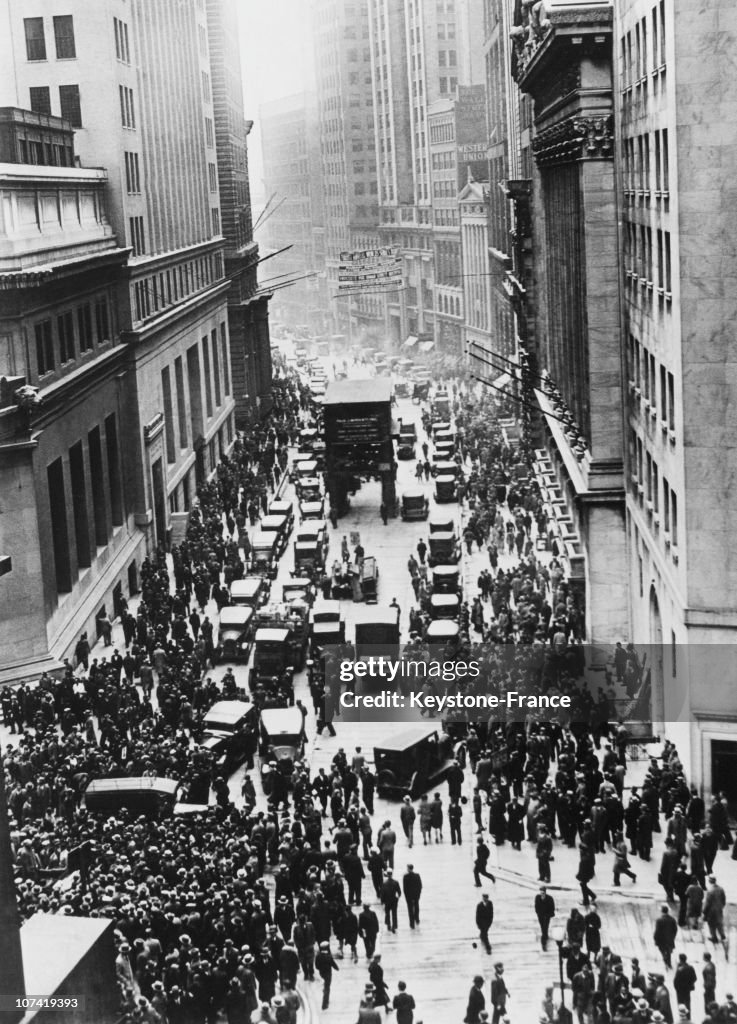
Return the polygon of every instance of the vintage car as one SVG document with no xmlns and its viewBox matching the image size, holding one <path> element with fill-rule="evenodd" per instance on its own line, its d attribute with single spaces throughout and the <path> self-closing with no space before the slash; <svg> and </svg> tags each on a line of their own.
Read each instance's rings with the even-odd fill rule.
<svg viewBox="0 0 737 1024">
<path fill-rule="evenodd" d="M 421 381 L 415 381 L 413 388 L 413 402 L 418 403 L 427 399 L 430 389 L 430 384 L 429 380 L 423 380 Z"/>
<path fill-rule="evenodd" d="M 412 420 L 407 421 L 401 420 L 399 422 L 399 432 L 400 438 L 405 438 L 415 444 L 417 440 L 417 431 L 415 422 Z"/>
<path fill-rule="evenodd" d="M 431 414 L 434 419 L 450 420 L 451 406 L 449 397 L 447 393 L 443 394 L 438 393 L 433 398 L 431 402 Z"/>
<path fill-rule="evenodd" d="M 316 476 L 318 471 L 318 464 L 313 455 L 310 459 L 300 461 L 296 468 L 296 481 L 297 485 L 302 480 Z"/>
<path fill-rule="evenodd" d="M 448 462 L 453 460 L 455 449 L 454 442 L 450 441 L 437 441 L 434 446 L 434 455 L 438 457 L 436 461 L 444 461 Z"/>
<path fill-rule="evenodd" d="M 249 686 L 252 691 L 260 684 L 269 690 L 275 677 L 280 680 L 284 679 L 290 685 L 293 678 L 294 670 L 290 632 L 289 628 L 263 628 L 256 631 L 254 641 L 253 667 L 249 670 Z"/>
<path fill-rule="evenodd" d="M 451 514 L 438 511 L 431 516 L 428 525 L 430 534 L 439 533 L 456 532 L 456 524 L 455 517 Z"/>
<path fill-rule="evenodd" d="M 310 451 L 313 449 L 314 442 L 318 440 L 319 436 L 319 431 L 315 428 L 306 428 L 299 431 L 298 442 L 299 448 Z"/>
<path fill-rule="evenodd" d="M 441 618 L 457 620 L 460 616 L 460 599 L 457 594 L 447 593 L 433 593 L 430 598 L 430 615 L 432 619 L 439 619 Z"/>
<path fill-rule="evenodd" d="M 250 744 L 252 754 L 255 747 L 255 733 L 257 718 L 257 710 L 251 701 L 229 700 L 217 701 L 206 713 L 203 722 L 203 734 L 200 747 L 211 752 L 214 758 L 214 766 L 217 773 L 226 776 L 232 774 L 248 757 Z"/>
<path fill-rule="evenodd" d="M 282 498 L 274 500 L 268 505 L 268 515 L 282 515 L 287 517 L 288 521 L 288 528 L 290 533 L 294 523 L 294 513 L 293 502 Z"/>
<path fill-rule="evenodd" d="M 311 519 L 302 522 L 297 531 L 295 537 L 295 543 L 317 542 L 321 545 L 326 555 L 329 548 L 329 541 L 326 520 Z"/>
<path fill-rule="evenodd" d="M 302 712 L 296 707 L 265 709 L 261 712 L 259 730 L 259 754 L 262 760 L 261 769 L 261 780 L 264 793 L 268 796 L 272 790 L 271 775 L 275 771 L 288 778 L 292 775 L 295 763 L 303 758 L 306 739 Z"/>
<path fill-rule="evenodd" d="M 411 397 L 410 392 L 410 385 L 405 379 L 396 379 L 394 382 L 394 393 L 397 398 L 406 398 Z"/>
<path fill-rule="evenodd" d="M 361 660 L 372 655 L 382 655 L 393 658 L 398 658 L 400 634 L 397 610 L 393 607 L 372 607 L 360 606 L 354 610 L 354 644 L 356 660 Z"/>
<path fill-rule="evenodd" d="M 314 588 L 310 579 L 306 577 L 295 577 L 288 582 L 283 584 L 282 589 L 282 598 L 284 602 L 289 602 L 296 599 L 303 601 L 308 605 L 312 604 L 314 600 Z"/>
<path fill-rule="evenodd" d="M 325 567 L 325 551 L 319 540 L 294 541 L 294 565 L 293 576 L 300 576 L 313 573 Z"/>
<path fill-rule="evenodd" d="M 248 661 L 252 646 L 254 609 L 247 605 L 243 604 L 223 607 L 220 611 L 215 655 L 217 661 Z"/>
<path fill-rule="evenodd" d="M 401 502 L 401 517 L 403 521 L 417 521 L 427 519 L 429 512 L 429 503 L 427 497 L 421 488 L 412 488 L 403 492 Z"/>
<path fill-rule="evenodd" d="M 402 732 L 374 748 L 374 757 L 378 795 L 385 798 L 401 799 L 408 794 L 413 801 L 429 789 L 439 787 L 446 779 L 447 771 L 453 760 L 452 742 L 447 735 L 430 726 L 419 725 Z"/>
<path fill-rule="evenodd" d="M 278 556 L 280 558 L 287 546 L 290 531 L 290 527 L 288 517 L 284 515 L 274 515 L 270 514 L 262 517 L 259 525 L 262 533 L 266 534 L 270 533 L 276 535 L 278 543 L 277 546 Z"/>
<path fill-rule="evenodd" d="M 400 429 L 397 445 L 397 458 L 403 461 L 407 461 L 415 458 L 416 450 L 416 438 Z"/>
<path fill-rule="evenodd" d="M 293 595 L 290 601 L 279 604 L 270 604 L 263 607 L 255 613 L 254 622 L 254 630 L 287 628 L 290 632 L 289 641 L 291 652 L 291 663 L 297 671 L 301 671 L 304 667 L 307 654 L 308 636 L 308 625 L 309 603 Z"/>
<path fill-rule="evenodd" d="M 267 578 L 260 576 L 248 576 L 242 579 L 234 580 L 230 586 L 230 600 L 232 605 L 247 606 L 254 609 L 264 604 L 270 599 L 271 583 Z"/>
<path fill-rule="evenodd" d="M 322 500 L 322 492 L 319 478 L 315 477 L 305 477 L 299 479 L 295 485 L 298 498 L 300 503 L 308 501 L 318 501 Z"/>
<path fill-rule="evenodd" d="M 460 594 L 462 590 L 459 565 L 453 564 L 437 564 L 432 569 L 432 574 L 431 578 L 433 593 L 439 593 Z"/>
<path fill-rule="evenodd" d="M 459 623 L 452 619 L 444 618 L 438 618 L 429 622 L 425 631 L 424 638 L 425 642 L 430 645 L 440 645 L 453 644 L 458 642 L 460 633 Z"/>
<path fill-rule="evenodd" d="M 273 533 L 265 532 L 259 529 L 251 539 L 251 551 L 249 561 L 249 573 L 267 576 L 272 580 L 276 577 L 278 570 L 278 562 L 280 551 L 279 537 Z"/>
<path fill-rule="evenodd" d="M 439 475 L 435 478 L 434 493 L 434 498 L 437 503 L 441 504 L 453 502 L 457 501 L 457 481 L 455 475 L 447 474 Z"/>
<path fill-rule="evenodd" d="M 331 600 L 320 600 L 315 602 L 310 615 L 310 639 L 313 651 L 317 647 L 323 648 L 330 645 L 342 644 L 345 639 L 345 623 L 341 616 L 340 602 Z"/>
<path fill-rule="evenodd" d="M 452 476 L 457 477 L 462 476 L 462 469 L 455 461 L 446 461 L 439 459 L 437 461 L 433 460 L 431 470 L 433 477 L 442 476 Z"/>
<path fill-rule="evenodd" d="M 461 548 L 459 540 L 454 532 L 437 532 L 429 535 L 429 543 L 428 563 L 431 567 L 442 563 L 446 564 L 457 563 L 461 556 Z"/>
<path fill-rule="evenodd" d="M 366 603 L 371 604 L 377 603 L 378 597 L 378 583 L 379 571 L 377 562 L 375 556 L 366 556 L 360 564 L 358 575 L 358 580 L 360 589 L 361 597 Z"/>
<path fill-rule="evenodd" d="M 291 467 L 289 473 L 289 478 L 292 483 L 296 483 L 299 476 L 299 470 L 304 463 L 314 463 L 314 456 L 310 448 L 310 451 L 298 452 L 292 458 Z"/>
<path fill-rule="evenodd" d="M 451 425 L 449 421 L 445 419 L 441 419 L 437 420 L 434 420 L 431 425 L 431 434 L 434 443 L 439 437 L 442 438 L 445 434 L 451 430 Z"/>
<path fill-rule="evenodd" d="M 324 500 L 321 499 L 317 501 L 301 501 L 299 504 L 300 517 L 303 522 L 306 520 L 324 520 L 325 512 Z"/>
<path fill-rule="evenodd" d="M 168 816 L 172 813 L 181 793 L 181 785 L 178 780 L 161 777 L 124 776 L 124 777 L 94 779 L 90 781 L 83 793 L 83 803 L 87 811 L 112 816 L 126 810 L 135 816 L 142 815 L 156 818 Z"/>
</svg>

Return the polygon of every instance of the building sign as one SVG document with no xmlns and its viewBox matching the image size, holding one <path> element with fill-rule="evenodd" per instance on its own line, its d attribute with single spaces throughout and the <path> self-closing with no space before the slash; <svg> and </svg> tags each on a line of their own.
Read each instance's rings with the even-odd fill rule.
<svg viewBox="0 0 737 1024">
<path fill-rule="evenodd" d="M 363 417 L 336 417 L 332 433 L 334 442 L 338 444 L 373 444 L 382 442 L 381 418 L 377 416 L 367 416 Z"/>
<path fill-rule="evenodd" d="M 483 143 L 476 143 L 472 144 L 466 144 L 458 146 L 458 151 L 459 159 L 468 161 L 486 158 L 488 153 L 487 146 Z"/>
<path fill-rule="evenodd" d="M 343 292 L 359 290 L 375 290 L 384 287 L 396 287 L 402 285 L 402 259 L 398 250 L 392 247 L 385 247 L 376 249 L 341 252 L 338 268 L 338 291 Z"/>
</svg>

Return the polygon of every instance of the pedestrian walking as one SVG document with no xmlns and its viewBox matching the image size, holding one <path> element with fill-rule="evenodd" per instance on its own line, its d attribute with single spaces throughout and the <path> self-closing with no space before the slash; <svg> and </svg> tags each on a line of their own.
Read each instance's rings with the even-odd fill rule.
<svg viewBox="0 0 737 1024">
<path fill-rule="evenodd" d="M 330 993 L 332 981 L 333 971 L 338 971 L 339 968 L 330 951 L 329 942 L 325 941 L 320 943 L 319 950 L 315 960 L 315 968 L 323 980 L 322 1011 L 329 1008 Z"/>
<path fill-rule="evenodd" d="M 398 991 L 397 995 L 393 999 L 392 1006 L 396 1015 L 396 1024 L 413 1024 L 416 1005 L 415 1001 L 412 995 L 406 991 L 407 987 L 405 981 L 399 981 L 397 985 Z"/>
<path fill-rule="evenodd" d="M 403 799 L 403 803 L 400 810 L 400 819 L 405 836 L 409 847 L 412 848 L 413 844 L 414 822 L 415 824 L 416 814 L 409 795 L 405 795 Z"/>
<path fill-rule="evenodd" d="M 490 850 L 482 838 L 478 838 L 473 869 L 475 883 L 476 887 L 481 887 L 480 876 L 488 877 L 493 883 L 497 882 L 494 876 L 487 868 L 490 855 Z"/>
<path fill-rule="evenodd" d="M 491 982 L 491 1002 L 493 1009 L 492 1024 L 497 1024 L 506 1014 L 506 1005 L 510 995 L 504 977 L 504 966 L 502 962 L 498 962 L 494 964 L 495 974 Z"/>
<path fill-rule="evenodd" d="M 666 967 L 672 967 L 672 954 L 675 947 L 675 938 L 678 931 L 677 921 L 670 914 L 669 907 L 664 904 L 661 908 L 661 915 L 657 920 L 655 924 L 653 939 L 663 958 Z"/>
<path fill-rule="evenodd" d="M 385 526 L 388 524 L 388 509 L 386 503 L 382 501 L 380 505 L 379 511 L 382 521 Z"/>
<path fill-rule="evenodd" d="M 399 884 L 393 876 L 393 870 L 387 869 L 380 893 L 380 900 L 384 908 L 385 916 L 385 925 L 390 932 L 396 933 L 398 924 L 397 917 L 397 910 L 401 892 Z"/>
<path fill-rule="evenodd" d="M 407 904 L 410 928 L 413 929 L 420 923 L 420 912 L 419 903 L 422 890 L 422 880 L 420 875 L 414 871 L 413 864 L 408 864 L 406 873 L 403 878 L 402 887 L 405 898 Z"/>
<path fill-rule="evenodd" d="M 696 985 L 697 977 L 694 967 L 688 962 L 686 954 L 681 953 L 678 957 L 678 963 L 674 973 L 673 984 L 679 1005 L 686 1006 L 690 1013 L 691 1005 L 691 995 Z"/>
<path fill-rule="evenodd" d="M 534 905 L 535 913 L 539 922 L 541 931 L 541 945 L 544 952 L 547 949 L 549 926 L 556 912 L 554 899 L 547 891 L 546 886 L 542 885 L 538 893 L 535 898 Z"/>
<path fill-rule="evenodd" d="M 538 837 L 536 847 L 536 856 L 538 864 L 539 881 L 544 882 L 550 882 L 551 878 L 550 867 L 550 862 L 552 858 L 552 840 L 547 831 L 546 827 L 542 825 L 538 825 Z"/>
<path fill-rule="evenodd" d="M 494 915 L 494 908 L 492 903 L 488 894 L 484 893 L 481 900 L 477 905 L 475 918 L 482 945 L 488 954 L 491 954 L 492 950 L 491 944 L 489 938 L 489 932 L 493 923 Z"/>
<path fill-rule="evenodd" d="M 486 1002 L 483 992 L 484 978 L 478 974 L 473 980 L 473 984 L 470 990 L 467 1005 L 466 1013 L 464 1019 L 464 1024 L 479 1024 L 480 1020 L 480 1015 L 485 1009 Z"/>
<path fill-rule="evenodd" d="M 718 941 L 725 942 L 726 938 L 724 927 L 724 911 L 726 904 L 726 897 L 724 889 L 717 884 L 715 876 L 710 874 L 708 887 L 703 906 L 703 917 L 708 926 L 711 940 L 715 945 Z"/>
<path fill-rule="evenodd" d="M 709 952 L 704 952 L 703 959 L 702 977 L 704 1001 L 704 1012 L 708 1011 L 709 1004 L 713 1002 L 715 998 L 716 982 L 716 969 Z"/>
<path fill-rule="evenodd" d="M 373 957 L 376 945 L 376 941 L 379 931 L 379 921 L 377 915 L 371 908 L 370 903 L 364 903 L 362 911 L 359 915 L 358 920 L 358 932 L 361 937 L 364 944 L 367 961 Z"/>
</svg>

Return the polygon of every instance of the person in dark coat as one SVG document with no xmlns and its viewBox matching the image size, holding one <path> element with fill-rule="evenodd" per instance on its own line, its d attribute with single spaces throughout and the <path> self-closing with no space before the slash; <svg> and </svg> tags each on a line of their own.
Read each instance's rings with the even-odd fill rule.
<svg viewBox="0 0 737 1024">
<path fill-rule="evenodd" d="M 330 951 L 329 943 L 324 941 L 320 943 L 320 948 L 315 960 L 315 966 L 323 981 L 323 986 L 322 1009 L 325 1010 L 329 1008 L 329 1002 L 333 971 L 340 970 Z"/>
<path fill-rule="evenodd" d="M 410 928 L 414 929 L 415 925 L 420 923 L 419 908 L 419 902 L 422 890 L 422 880 L 420 875 L 415 872 L 412 864 L 407 864 L 407 871 L 404 876 L 402 886 L 408 910 Z"/>
<path fill-rule="evenodd" d="M 686 954 L 681 953 L 678 957 L 678 963 L 674 973 L 673 984 L 676 993 L 678 1004 L 683 1005 L 690 1011 L 691 1007 L 691 995 L 695 987 L 697 978 L 696 972 L 692 965 L 688 963 Z"/>
<path fill-rule="evenodd" d="M 374 1001 L 376 1006 L 383 1006 L 388 1007 L 390 1003 L 389 991 L 384 978 L 384 973 L 381 964 L 381 955 L 375 954 L 372 959 L 368 970 L 370 982 L 374 985 Z"/>
<path fill-rule="evenodd" d="M 543 950 L 547 950 L 549 924 L 555 915 L 555 903 L 553 897 L 547 893 L 546 886 L 541 886 L 539 892 L 535 897 L 534 906 L 535 911 L 541 930 L 541 945 Z"/>
<path fill-rule="evenodd" d="M 660 870 L 658 877 L 658 881 L 664 889 L 668 900 L 672 901 L 674 898 L 674 893 L 673 886 L 675 877 L 680 861 L 680 856 L 672 839 L 669 837 L 665 839 L 665 848 L 662 856 Z"/>
<path fill-rule="evenodd" d="M 473 980 L 473 984 L 470 990 L 467 1005 L 466 1013 L 464 1019 L 464 1024 L 479 1024 L 481 1012 L 485 1010 L 486 1001 L 483 992 L 483 987 L 484 981 L 483 977 L 476 975 Z"/>
<path fill-rule="evenodd" d="M 397 909 L 401 891 L 399 884 L 393 877 L 393 873 L 391 869 L 387 869 L 386 876 L 381 888 L 380 897 L 385 913 L 385 925 L 389 931 L 396 932 L 397 928 Z"/>
<path fill-rule="evenodd" d="M 481 941 L 487 953 L 491 954 L 492 950 L 489 938 L 489 931 L 492 925 L 494 917 L 494 908 L 488 894 L 484 893 L 481 901 L 477 904 L 475 918 Z"/>
<path fill-rule="evenodd" d="M 675 940 L 678 929 L 677 921 L 671 916 L 667 905 L 661 906 L 661 916 L 656 920 L 653 938 L 655 944 L 663 957 L 664 962 L 667 967 L 671 967 L 672 958 L 672 954 L 675 947 Z"/>
<path fill-rule="evenodd" d="M 504 966 L 501 962 L 494 963 L 495 975 L 491 982 L 491 1001 L 493 1008 L 492 1024 L 497 1024 L 506 1014 L 506 1003 L 510 994 L 503 976 Z"/>
<path fill-rule="evenodd" d="M 596 896 L 587 883 L 594 877 L 595 871 L 595 857 L 593 846 L 587 843 L 581 842 L 579 846 L 579 867 L 576 877 L 580 885 L 584 907 L 588 907 L 591 901 L 596 902 Z"/>
<path fill-rule="evenodd" d="M 377 916 L 368 903 L 364 903 L 362 911 L 358 918 L 358 931 L 364 943 L 366 954 L 366 958 L 370 960 L 374 954 L 376 944 L 376 940 L 379 930 L 379 921 Z"/>
<path fill-rule="evenodd" d="M 584 919 L 584 932 L 586 947 L 590 956 L 594 957 L 601 951 L 601 931 L 602 923 L 598 914 L 595 909 L 590 907 Z"/>
</svg>

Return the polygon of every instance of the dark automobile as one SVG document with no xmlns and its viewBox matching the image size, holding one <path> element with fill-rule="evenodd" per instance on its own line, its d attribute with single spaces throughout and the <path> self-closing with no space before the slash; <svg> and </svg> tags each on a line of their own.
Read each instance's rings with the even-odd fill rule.
<svg viewBox="0 0 737 1024">
<path fill-rule="evenodd" d="M 252 668 L 249 672 L 249 686 L 252 690 L 259 684 L 271 690 L 273 678 L 291 685 L 294 670 L 290 628 L 261 628 L 256 631 L 254 643 L 255 648 Z"/>
<path fill-rule="evenodd" d="M 418 726 L 413 729 L 404 731 L 374 749 L 374 759 L 377 778 L 377 789 L 380 796 L 401 799 L 408 794 L 413 800 L 431 788 L 437 787 L 445 781 L 447 770 L 453 759 L 452 743 L 450 737 L 434 728 L 426 726 Z"/>
<path fill-rule="evenodd" d="M 232 774 L 248 757 L 255 749 L 255 732 L 257 712 L 251 701 L 223 700 L 215 703 L 207 712 L 203 721 L 203 736 L 199 747 L 211 752 L 214 758 L 214 766 L 217 774 L 226 775 Z"/>
<path fill-rule="evenodd" d="M 276 577 L 278 569 L 278 561 L 280 553 L 280 542 L 278 536 L 274 533 L 265 532 L 258 530 L 251 542 L 251 552 L 249 564 L 249 569 L 252 574 L 264 575 L 272 579 Z"/>
<path fill-rule="evenodd" d="M 445 564 L 456 563 L 460 560 L 461 552 L 460 544 L 454 532 L 430 533 L 428 562 L 431 567 L 441 563 Z"/>
<path fill-rule="evenodd" d="M 439 504 L 454 502 L 457 500 L 457 484 L 455 475 L 446 474 L 436 476 L 434 495 L 435 501 Z"/>
<path fill-rule="evenodd" d="M 439 564 L 433 567 L 432 574 L 432 581 L 433 593 L 461 594 L 460 570 L 458 565 L 449 564 L 449 565 Z"/>
<path fill-rule="evenodd" d="M 254 609 L 246 605 L 233 605 L 222 608 L 219 616 L 218 635 L 216 650 L 217 661 L 249 661 L 252 644 Z"/>
<path fill-rule="evenodd" d="M 310 639 L 313 647 L 324 647 L 328 645 L 342 644 L 345 639 L 345 623 L 341 616 L 340 605 L 339 601 L 321 600 L 314 605 L 310 614 Z"/>
<path fill-rule="evenodd" d="M 430 614 L 432 619 L 438 619 L 442 618 L 453 619 L 458 619 L 460 615 L 460 600 L 458 594 L 446 593 L 440 593 L 438 594 L 432 594 L 430 598 Z"/>
<path fill-rule="evenodd" d="M 290 533 L 294 523 L 294 512 L 292 500 L 276 499 L 271 502 L 268 507 L 268 515 L 278 515 L 287 516 L 288 522 L 288 530 Z"/>
<path fill-rule="evenodd" d="M 401 504 L 401 517 L 403 521 L 419 520 L 423 520 L 427 519 L 429 512 L 429 502 L 424 492 L 420 487 L 406 490 L 402 495 Z"/>
<path fill-rule="evenodd" d="M 135 815 L 144 814 L 148 816 L 159 817 L 170 815 L 173 811 L 179 794 L 180 784 L 177 780 L 159 777 L 128 777 L 93 779 L 84 791 L 83 800 L 86 809 L 90 812 L 114 815 L 125 809 Z"/>
<path fill-rule="evenodd" d="M 295 707 L 265 709 L 261 712 L 259 730 L 259 754 L 262 759 L 261 778 L 264 791 L 268 796 L 272 788 L 270 777 L 275 770 L 289 779 L 296 762 L 303 758 L 306 739 L 303 715 L 299 708 Z"/>
</svg>

